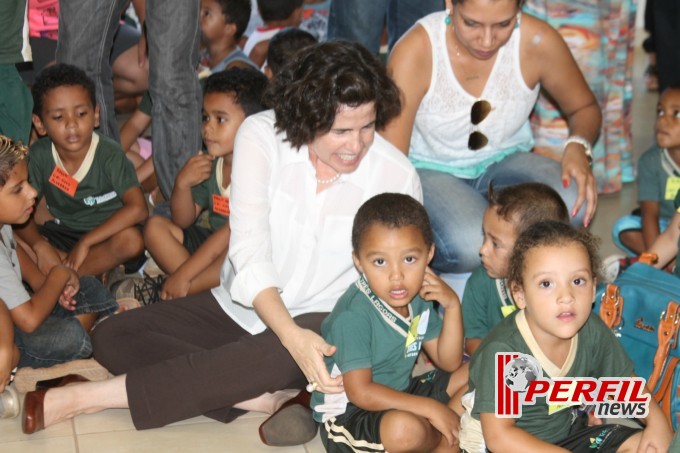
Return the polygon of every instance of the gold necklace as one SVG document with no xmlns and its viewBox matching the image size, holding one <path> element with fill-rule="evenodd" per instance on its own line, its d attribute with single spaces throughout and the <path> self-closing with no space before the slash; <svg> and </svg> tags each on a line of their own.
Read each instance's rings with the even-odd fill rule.
<svg viewBox="0 0 680 453">
<path fill-rule="evenodd" d="M 466 81 L 476 80 L 480 78 L 479 74 L 472 74 L 467 71 L 464 64 L 463 65 L 461 61 L 460 67 L 464 73 L 464 77 Z M 451 25 L 451 28 L 453 35 L 454 42 L 453 43 L 457 59 L 460 58 L 460 50 L 458 44 L 456 43 L 457 39 L 453 25 Z"/>
<path fill-rule="evenodd" d="M 470 81 L 479 79 L 480 77 L 478 73 L 472 74 L 468 72 L 464 64 L 463 65 L 461 61 L 460 67 L 464 73 L 464 76 L 465 80 Z M 460 52 L 459 48 L 457 44 L 454 44 L 457 59 L 458 58 L 460 57 Z"/>
</svg>

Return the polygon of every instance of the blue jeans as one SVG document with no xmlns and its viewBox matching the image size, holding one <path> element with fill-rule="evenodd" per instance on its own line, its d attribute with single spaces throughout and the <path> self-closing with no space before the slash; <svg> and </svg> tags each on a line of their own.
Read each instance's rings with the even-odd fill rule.
<svg viewBox="0 0 680 453">
<path fill-rule="evenodd" d="M 149 63 L 149 88 L 153 102 L 152 113 L 152 137 L 154 145 L 153 161 L 159 186 L 165 197 L 169 199 L 176 175 L 185 162 L 201 148 L 200 128 L 201 96 L 199 84 L 195 69 L 199 59 L 199 43 L 200 35 L 199 18 L 200 4 L 198 0 L 147 0 L 147 15 L 146 20 Z M 82 68 L 94 79 L 100 111 L 101 132 L 110 137 L 118 139 L 118 132 L 114 111 L 111 65 L 109 61 L 114 37 L 123 5 L 127 4 L 127 0 L 60 0 L 59 41 L 57 49 L 57 61 L 76 65 Z"/>
<path fill-rule="evenodd" d="M 379 52 L 381 36 L 386 15 L 390 50 L 401 36 L 419 19 L 433 12 L 444 10 L 444 0 L 439 0 L 332 0 L 329 14 L 328 33 L 328 39 L 343 39 L 360 43 L 376 54 Z"/>
<path fill-rule="evenodd" d="M 76 311 L 68 311 L 57 303 L 52 312 L 38 328 L 33 333 L 26 333 L 15 327 L 15 341 L 21 353 L 19 367 L 25 367 L 42 368 L 77 359 L 87 358 L 92 355 L 92 345 L 88 334 L 75 316 L 80 314 L 97 313 L 102 317 L 111 314 L 119 307 L 109 291 L 93 276 L 80 277 L 80 289 L 74 298 L 77 302 Z"/>
<path fill-rule="evenodd" d="M 115 34 L 118 28 L 122 10 L 127 1 L 123 0 L 59 0 L 59 36 L 56 53 L 56 62 L 71 64 L 84 70 L 93 81 L 95 85 L 96 100 L 100 107 L 100 133 L 119 141 L 119 135 L 114 108 L 114 96 L 110 56 Z"/>
<path fill-rule="evenodd" d="M 561 165 L 552 159 L 531 153 L 518 152 L 507 157 L 501 161 L 490 165 L 484 174 L 474 179 L 462 179 L 446 173 L 430 170 L 418 170 L 423 190 L 424 205 L 429 215 L 432 225 L 436 249 L 434 258 L 431 264 L 433 268 L 442 273 L 455 273 L 470 272 L 480 265 L 479 252 L 482 242 L 482 218 L 487 205 L 486 195 L 489 183 L 493 183 L 494 190 L 526 182 L 541 182 L 551 187 L 559 193 L 570 212 L 577 197 L 576 183 L 572 180 L 569 189 L 564 189 L 561 180 Z M 573 221 L 574 225 L 581 223 L 586 211 L 583 206 Z"/>
</svg>

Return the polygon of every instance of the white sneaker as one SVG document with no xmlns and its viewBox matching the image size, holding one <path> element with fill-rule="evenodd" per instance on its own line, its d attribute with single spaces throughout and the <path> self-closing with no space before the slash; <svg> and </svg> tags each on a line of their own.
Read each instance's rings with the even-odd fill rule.
<svg viewBox="0 0 680 453">
<path fill-rule="evenodd" d="M 602 261 L 601 274 L 602 279 L 606 283 L 610 283 L 614 281 L 620 272 L 620 264 L 622 259 L 627 258 L 623 255 L 619 254 L 614 254 L 607 257 Z"/>
<path fill-rule="evenodd" d="M 17 416 L 20 412 L 20 402 L 19 397 L 17 391 L 13 385 L 7 385 L 2 393 L 0 393 L 0 418 L 13 418 Z"/>
</svg>

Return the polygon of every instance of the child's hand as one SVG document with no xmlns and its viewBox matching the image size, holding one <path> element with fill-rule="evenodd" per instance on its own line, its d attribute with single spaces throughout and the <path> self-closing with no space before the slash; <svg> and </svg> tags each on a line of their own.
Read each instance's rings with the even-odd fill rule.
<svg viewBox="0 0 680 453">
<path fill-rule="evenodd" d="M 430 423 L 446 438 L 447 442 L 450 447 L 457 446 L 459 442 L 459 432 L 460 418 L 452 409 L 437 401 L 431 399 L 431 408 L 428 408 L 428 413 L 427 417 Z"/>
<path fill-rule="evenodd" d="M 59 297 L 59 304 L 65 309 L 71 311 L 75 311 L 77 302 L 73 297 L 79 292 L 79 277 L 77 273 L 73 270 L 69 268 L 69 278 L 62 291 Z"/>
<path fill-rule="evenodd" d="M 177 271 L 167 278 L 163 284 L 160 296 L 162 300 L 169 300 L 186 296 L 191 286 L 191 281 L 182 277 Z"/>
<path fill-rule="evenodd" d="M 657 423 L 652 425 L 648 425 L 643 431 L 637 451 L 642 453 L 647 452 L 666 452 L 672 440 L 673 434 L 665 420 L 662 420 L 662 423 Z M 653 399 L 650 404 L 654 404 Z"/>
<path fill-rule="evenodd" d="M 210 178 L 214 157 L 207 154 L 200 154 L 200 151 L 199 154 L 190 158 L 178 174 L 176 180 L 176 184 L 183 188 L 190 188 L 201 183 Z"/>
<path fill-rule="evenodd" d="M 70 252 L 69 252 L 64 261 L 65 265 L 78 272 L 78 270 L 87 257 L 89 253 L 90 246 L 85 244 L 81 241 L 79 241 Z"/>
<path fill-rule="evenodd" d="M 427 266 L 424 278 L 423 285 L 420 291 L 420 296 L 427 301 L 436 301 L 440 303 L 444 309 L 448 309 L 455 305 L 460 306 L 460 301 L 456 293 Z"/>
</svg>

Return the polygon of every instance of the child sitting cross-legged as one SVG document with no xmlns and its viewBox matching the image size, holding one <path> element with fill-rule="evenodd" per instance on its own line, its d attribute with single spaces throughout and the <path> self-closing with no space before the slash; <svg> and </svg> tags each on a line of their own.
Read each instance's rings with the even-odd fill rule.
<svg viewBox="0 0 680 453">
<path fill-rule="evenodd" d="M 637 255 L 649 249 L 653 243 L 668 226 L 675 210 L 673 205 L 675 196 L 680 188 L 680 84 L 665 89 L 660 96 L 656 110 L 655 136 L 657 142 L 641 156 L 638 163 L 638 200 L 641 206 L 631 214 L 620 218 L 613 226 L 613 239 L 618 246 L 633 255 Z"/>
<path fill-rule="evenodd" d="M 468 453 L 490 451 L 496 453 L 521 451 L 526 452 L 618 452 L 667 451 L 672 432 L 658 405 L 650 399 L 648 416 L 643 420 L 644 429 L 608 424 L 589 426 L 587 414 L 578 415 L 577 407 L 568 405 L 549 405 L 544 397 L 537 397 L 533 405 L 524 404 L 517 418 L 496 416 L 498 376 L 496 370 L 498 353 L 517 353 L 533 356 L 546 378 L 577 378 L 628 377 L 633 376 L 633 364 L 614 335 L 591 309 L 596 289 L 596 271 L 599 267 L 596 240 L 586 231 L 578 231 L 563 222 L 546 221 L 534 224 L 524 231 L 517 240 L 509 261 L 508 283 L 518 309 L 507 317 L 490 332 L 477 349 L 471 360 L 469 385 L 470 391 L 462 400 L 467 411 L 461 416 L 460 448 Z"/>
<path fill-rule="evenodd" d="M 33 85 L 34 107 L 33 121 L 38 134 L 48 136 L 31 145 L 28 166 L 31 184 L 37 191 L 37 200 L 45 197 L 48 209 L 54 219 L 40 226 L 39 232 L 58 250 L 62 262 L 82 275 L 99 275 L 129 261 L 129 272 L 139 267 L 133 260 L 143 254 L 144 244 L 140 226 L 148 217 L 148 209 L 132 165 L 116 142 L 93 131 L 99 124 L 99 108 L 95 101 L 94 84 L 81 69 L 70 65 L 58 64 L 43 70 Z M 32 246 L 38 239 L 32 218 L 19 236 Z"/>
<path fill-rule="evenodd" d="M 264 110 L 262 96 L 267 83 L 266 77 L 256 69 L 234 68 L 210 76 L 204 89 L 202 135 L 207 153 L 200 152 L 188 160 L 177 176 L 171 197 L 172 220 L 159 216 L 152 216 L 147 223 L 144 233 L 148 251 L 160 268 L 169 275 L 163 284 L 160 296 L 164 299 L 173 299 L 209 289 L 218 285 L 220 270 L 226 256 L 230 237 L 228 221 L 229 211 L 229 197 L 234 141 L 238 128 L 246 117 Z M 194 224 L 199 214 L 208 209 L 209 228 Z"/>
<path fill-rule="evenodd" d="M 497 191 L 490 187 L 488 193 L 488 206 L 484 214 L 482 227 L 483 242 L 479 252 L 482 263 L 472 274 L 466 285 L 462 301 L 463 320 L 465 333 L 465 350 L 471 356 L 482 340 L 495 325 L 516 309 L 511 293 L 507 285 L 508 261 L 518 236 L 527 228 L 536 222 L 550 220 L 569 223 L 569 214 L 566 206 L 558 193 L 547 185 L 539 183 L 523 183 L 514 186 L 510 186 Z"/>
<path fill-rule="evenodd" d="M 431 227 L 426 211 L 420 203 L 405 194 L 382 194 L 367 200 L 357 212 L 352 229 L 353 260 L 362 277 L 345 292 L 320 328 L 324 339 L 338 350 L 324 360 L 332 377 L 342 374 L 344 393 L 326 394 L 314 391 L 311 403 L 316 421 L 322 423 L 321 438 L 327 451 L 389 451 L 393 453 L 405 451 L 457 451 L 458 416 L 447 405 L 452 394 L 450 374 L 460 366 L 462 358 L 462 327 L 460 303 L 456 294 L 428 268 L 434 249 Z M 439 369 L 418 377 L 412 378 L 413 367 L 422 346 Z M 436 300 L 444 308 L 443 321 L 431 303 Z"/>
<path fill-rule="evenodd" d="M 0 340 L 0 389 L 7 383 L 8 371 L 17 364 L 21 367 L 38 368 L 42 370 L 21 369 L 28 371 L 22 375 L 24 385 L 21 391 L 33 390 L 36 380 L 55 378 L 74 371 L 82 374 L 82 370 L 62 367 L 50 368 L 54 365 L 91 356 L 92 350 L 89 333 L 94 323 L 99 317 L 111 314 L 118 308 L 118 304 L 98 280 L 91 276 L 81 277 L 71 268 L 61 264 L 53 266 L 49 272 L 43 273 L 22 248 L 17 246 L 13 236 L 12 225 L 26 224 L 36 203 L 37 191 L 29 184 L 26 157 L 27 149 L 0 134 L 0 305 L 9 310 L 17 350 Z M 13 333 L 5 331 L 8 327 L 4 321 L 0 326 L 0 337 L 5 338 Z M 30 294 L 22 283 L 23 279 L 33 289 Z M 1 312 L 0 318 L 6 319 Z"/>
</svg>

